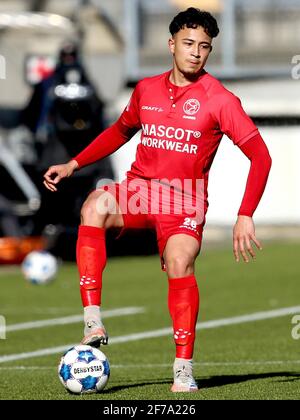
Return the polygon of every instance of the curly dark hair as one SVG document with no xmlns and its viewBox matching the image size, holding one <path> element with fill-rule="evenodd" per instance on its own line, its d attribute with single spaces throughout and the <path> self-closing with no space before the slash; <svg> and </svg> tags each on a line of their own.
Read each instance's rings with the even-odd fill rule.
<svg viewBox="0 0 300 420">
<path fill-rule="evenodd" d="M 218 35 L 219 31 L 218 25 L 216 20 L 210 13 L 206 11 L 202 11 L 196 8 L 191 7 L 186 10 L 181 12 L 175 16 L 169 26 L 169 30 L 172 36 L 178 32 L 185 27 L 190 28 L 196 28 L 200 26 L 204 28 L 205 32 L 212 38 L 216 37 Z"/>
</svg>

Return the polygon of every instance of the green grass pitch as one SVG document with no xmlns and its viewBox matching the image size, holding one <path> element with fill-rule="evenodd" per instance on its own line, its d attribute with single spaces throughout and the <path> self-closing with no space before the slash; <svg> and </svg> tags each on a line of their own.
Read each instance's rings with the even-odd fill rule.
<svg viewBox="0 0 300 420">
<path fill-rule="evenodd" d="M 292 339 L 292 314 L 273 318 L 198 330 L 195 348 L 195 377 L 200 388 L 200 392 L 189 394 L 171 394 L 170 389 L 172 382 L 172 364 L 174 356 L 174 346 L 171 334 L 153 338 L 144 338 L 123 343 L 114 343 L 102 348 L 111 363 L 111 377 L 105 390 L 101 394 L 76 396 L 68 394 L 58 380 L 57 369 L 61 353 L 2 362 L 3 355 L 19 354 L 76 343 L 82 339 L 83 323 L 51 326 L 8 332 L 6 339 L 0 340 L 0 399 L 102 400 L 173 400 L 232 399 L 299 399 L 300 371 L 300 340 Z M 299 259 L 300 243 L 265 243 L 263 252 L 259 252 L 255 261 L 248 264 L 234 262 L 230 245 L 216 249 L 204 248 L 197 262 L 196 272 L 201 298 L 199 321 L 205 323 L 211 320 L 217 320 L 300 305 Z M 167 305 L 167 277 L 161 270 L 158 256 L 115 258 L 109 260 L 104 274 L 103 297 L 102 305 L 105 310 L 126 307 L 143 307 L 144 313 L 108 318 L 104 320 L 111 339 L 132 334 L 163 329 L 171 326 Z M 62 264 L 55 282 L 45 286 L 33 286 L 24 280 L 19 269 L 2 267 L 0 271 L 1 294 L 0 299 L 0 315 L 5 317 L 7 325 L 69 316 L 81 313 L 76 264 Z"/>
</svg>

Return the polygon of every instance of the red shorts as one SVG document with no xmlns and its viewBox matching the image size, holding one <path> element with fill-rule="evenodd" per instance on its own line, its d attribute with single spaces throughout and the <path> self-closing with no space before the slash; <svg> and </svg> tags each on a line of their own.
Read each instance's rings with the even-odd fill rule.
<svg viewBox="0 0 300 420">
<path fill-rule="evenodd" d="M 201 246 L 203 229 L 205 222 L 204 212 L 201 213 L 201 217 L 196 216 L 192 209 L 181 209 L 179 213 L 174 208 L 174 200 L 169 200 L 171 206 L 163 206 L 161 202 L 150 199 L 149 191 L 136 185 L 132 186 L 128 180 L 125 180 L 120 183 L 113 183 L 99 188 L 106 191 L 112 195 L 116 202 L 123 217 L 124 225 L 119 237 L 128 229 L 155 229 L 157 237 L 158 247 L 163 269 L 165 270 L 163 256 L 164 250 L 168 240 L 172 235 L 179 234 L 185 234 L 194 237 L 199 243 L 199 250 Z M 114 212 L 116 209 L 109 208 Z M 147 183 L 144 179 L 140 181 Z"/>
</svg>

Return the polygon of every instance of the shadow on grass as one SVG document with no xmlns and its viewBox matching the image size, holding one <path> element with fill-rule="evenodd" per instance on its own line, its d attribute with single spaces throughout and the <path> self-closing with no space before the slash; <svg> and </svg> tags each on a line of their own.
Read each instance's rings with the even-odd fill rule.
<svg viewBox="0 0 300 420">
<path fill-rule="evenodd" d="M 252 374 L 232 375 L 227 375 L 213 376 L 205 378 L 199 378 L 197 381 L 199 388 L 208 388 L 219 387 L 232 384 L 236 384 L 245 382 L 253 380 L 257 380 L 282 377 L 286 378 L 277 382 L 292 382 L 300 379 L 300 373 L 294 372 L 269 372 L 267 373 Z"/>
<path fill-rule="evenodd" d="M 233 375 L 226 375 L 214 376 L 203 378 L 197 378 L 196 381 L 198 383 L 199 389 L 205 389 L 224 386 L 234 384 L 242 383 L 253 380 L 257 380 L 273 378 L 283 378 L 277 382 L 294 382 L 300 379 L 300 373 L 294 372 L 270 372 L 268 373 L 253 374 Z M 108 389 L 103 390 L 101 394 L 109 394 L 114 393 L 128 389 L 136 388 L 151 385 L 162 385 L 167 384 L 171 386 L 173 381 L 169 379 L 163 379 L 159 380 L 153 380 L 131 383 L 123 385 L 114 386 Z"/>
<path fill-rule="evenodd" d="M 131 383 L 131 384 L 122 385 L 114 386 L 108 389 L 103 390 L 100 394 L 109 394 L 118 392 L 123 390 L 128 389 L 136 388 L 151 385 L 161 385 L 168 384 L 171 386 L 172 383 L 170 379 L 166 380 L 162 379 L 163 380 L 152 380 L 140 382 Z"/>
</svg>

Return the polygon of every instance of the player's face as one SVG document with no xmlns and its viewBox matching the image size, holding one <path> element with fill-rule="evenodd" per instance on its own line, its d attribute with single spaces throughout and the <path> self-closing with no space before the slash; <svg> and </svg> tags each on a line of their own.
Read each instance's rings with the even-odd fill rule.
<svg viewBox="0 0 300 420">
<path fill-rule="evenodd" d="M 202 70 L 207 60 L 212 48 L 211 46 L 212 38 L 205 32 L 203 27 L 191 28 L 184 27 L 169 40 L 169 47 L 174 59 L 174 70 L 179 72 L 187 78 L 192 78 L 198 75 Z"/>
</svg>

